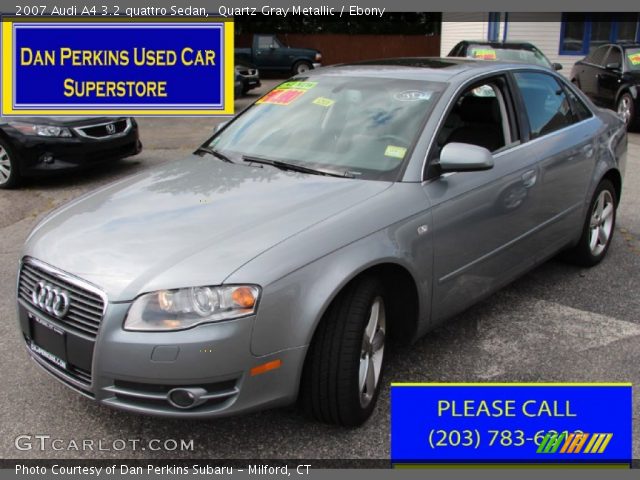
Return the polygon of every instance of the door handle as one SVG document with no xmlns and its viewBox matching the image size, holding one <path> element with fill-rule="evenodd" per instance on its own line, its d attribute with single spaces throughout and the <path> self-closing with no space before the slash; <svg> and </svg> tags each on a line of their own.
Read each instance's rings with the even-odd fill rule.
<svg viewBox="0 0 640 480">
<path fill-rule="evenodd" d="M 525 188 L 531 188 L 536 183 L 537 179 L 537 174 L 536 170 L 529 170 L 522 175 L 522 181 Z"/>
</svg>

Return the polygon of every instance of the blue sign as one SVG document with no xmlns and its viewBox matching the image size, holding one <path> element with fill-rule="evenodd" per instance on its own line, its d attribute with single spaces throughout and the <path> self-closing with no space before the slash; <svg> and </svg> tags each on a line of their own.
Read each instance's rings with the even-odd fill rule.
<svg viewBox="0 0 640 480">
<path fill-rule="evenodd" d="M 3 22 L 2 67 L 3 115 L 28 114 L 228 114 L 233 113 L 233 23 L 225 21 L 181 22 L 41 22 Z"/>
<path fill-rule="evenodd" d="M 391 384 L 391 459 L 396 463 L 629 463 L 632 455 L 632 391 L 630 384 Z"/>
</svg>

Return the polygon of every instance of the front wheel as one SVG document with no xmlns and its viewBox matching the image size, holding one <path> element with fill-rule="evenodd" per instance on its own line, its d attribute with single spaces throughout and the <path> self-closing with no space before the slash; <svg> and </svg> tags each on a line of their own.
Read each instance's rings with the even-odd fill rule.
<svg viewBox="0 0 640 480">
<path fill-rule="evenodd" d="M 625 93 L 621 95 L 618 101 L 617 108 L 617 112 L 619 116 L 623 119 L 627 128 L 630 129 L 634 126 L 635 120 L 635 112 L 634 103 L 633 99 L 629 93 Z"/>
<path fill-rule="evenodd" d="M 591 201 L 581 237 L 578 243 L 568 254 L 569 260 L 579 265 L 589 267 L 598 264 L 605 256 L 609 248 L 615 227 L 617 202 L 615 189 L 611 181 L 605 179 L 600 182 Z"/>
<path fill-rule="evenodd" d="M 332 304 L 319 325 L 309 350 L 303 376 L 301 391 L 301 403 L 306 413 L 319 421 L 351 427 L 360 425 L 368 419 L 373 411 L 380 391 L 380 380 L 383 370 L 387 327 L 384 289 L 380 280 L 374 277 L 367 277 L 347 287 Z"/>
<path fill-rule="evenodd" d="M 6 142 L 0 140 L 0 189 L 9 189 L 18 186 L 20 178 L 17 159 Z"/>
</svg>

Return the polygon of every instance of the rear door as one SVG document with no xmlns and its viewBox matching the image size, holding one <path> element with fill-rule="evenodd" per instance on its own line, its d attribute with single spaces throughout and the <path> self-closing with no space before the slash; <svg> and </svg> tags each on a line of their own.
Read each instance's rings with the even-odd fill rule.
<svg viewBox="0 0 640 480">
<path fill-rule="evenodd" d="M 583 209 L 589 182 L 595 167 L 596 154 L 595 147 L 595 134 L 600 123 L 572 91 L 571 87 L 550 73 L 535 71 L 520 71 L 513 74 L 518 90 L 521 106 L 530 139 L 525 149 L 534 161 L 538 175 L 535 190 L 536 202 L 528 213 L 533 215 L 536 230 L 532 232 L 529 244 L 535 252 L 537 261 L 542 261 L 576 238 L 581 229 L 583 218 Z"/>
<path fill-rule="evenodd" d="M 600 98 L 598 84 L 598 78 L 603 69 L 604 61 L 610 46 L 606 45 L 596 49 L 585 58 L 580 69 L 578 78 L 579 80 L 579 86 L 584 93 L 596 104 L 600 104 Z"/>
<path fill-rule="evenodd" d="M 598 75 L 598 86 L 600 102 L 604 106 L 610 108 L 615 108 L 616 104 L 616 96 L 621 84 L 622 71 L 623 65 L 623 57 L 621 48 L 617 46 L 612 46 L 609 51 L 604 61 L 604 67 Z M 613 64 L 618 64 L 620 68 L 613 68 Z M 612 68 L 606 68 L 609 64 Z"/>
</svg>

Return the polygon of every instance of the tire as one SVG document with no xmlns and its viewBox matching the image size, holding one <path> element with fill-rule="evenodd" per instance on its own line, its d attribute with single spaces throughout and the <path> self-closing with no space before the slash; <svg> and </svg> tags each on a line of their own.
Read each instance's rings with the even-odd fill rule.
<svg viewBox="0 0 640 480">
<path fill-rule="evenodd" d="M 20 183 L 21 179 L 17 158 L 13 154 L 11 149 L 5 140 L 0 140 L 0 189 L 8 189 L 17 187 Z"/>
<path fill-rule="evenodd" d="M 301 74 L 313 69 L 313 67 L 309 62 L 303 61 L 297 61 L 293 66 L 292 71 L 294 75 Z"/>
<path fill-rule="evenodd" d="M 348 286 L 333 302 L 317 328 L 307 356 L 301 386 L 301 406 L 307 415 L 322 422 L 350 427 L 360 426 L 369 418 L 375 407 L 379 394 L 385 358 L 386 314 L 382 282 L 377 277 L 366 277 Z M 372 330 L 374 341 L 368 343 Z M 377 312 L 377 327 L 373 327 Z"/>
<path fill-rule="evenodd" d="M 616 112 L 624 119 L 627 129 L 630 130 L 634 128 L 636 124 L 634 101 L 631 95 L 627 91 L 619 97 L 616 107 Z"/>
<path fill-rule="evenodd" d="M 599 184 L 590 203 L 580 240 L 576 246 L 568 252 L 566 258 L 573 263 L 581 266 L 590 267 L 594 266 L 601 262 L 609 249 L 615 228 L 617 201 L 615 189 L 611 181 L 604 179 Z"/>
</svg>

